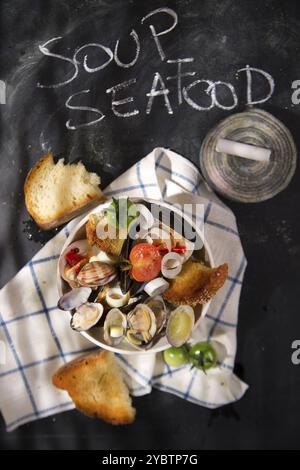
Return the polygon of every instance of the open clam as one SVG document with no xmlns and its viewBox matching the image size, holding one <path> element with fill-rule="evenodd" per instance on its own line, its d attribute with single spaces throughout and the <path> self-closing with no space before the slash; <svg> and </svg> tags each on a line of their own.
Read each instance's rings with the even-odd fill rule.
<svg viewBox="0 0 300 470">
<path fill-rule="evenodd" d="M 162 297 L 161 296 L 157 296 L 152 298 L 148 298 L 145 304 L 151 309 L 155 316 L 156 320 L 156 334 L 159 334 L 164 327 L 166 323 L 167 317 L 168 312 L 164 301 Z"/>
<path fill-rule="evenodd" d="M 59 262 L 59 271 L 61 276 L 64 280 L 68 282 L 74 280 L 69 278 L 74 274 L 70 270 L 73 266 L 75 269 L 73 270 L 75 274 L 76 269 L 75 265 L 79 265 L 79 261 L 87 257 L 88 252 L 90 248 L 87 239 L 81 239 L 83 240 L 78 240 L 70 244 L 63 252 L 60 257 Z M 77 263 L 75 262 L 76 258 L 74 256 L 74 263 L 71 265 L 68 264 L 66 257 L 67 253 L 73 252 L 73 251 L 75 255 L 78 259 Z"/>
<path fill-rule="evenodd" d="M 129 292 L 123 294 L 122 290 L 121 290 L 120 286 L 116 285 L 107 289 L 107 291 L 105 295 L 105 300 L 109 307 L 114 308 L 119 308 L 124 306 L 129 303 L 128 302 L 130 298 L 130 296 Z"/>
<path fill-rule="evenodd" d="M 125 315 L 117 308 L 112 308 L 108 313 L 105 320 L 104 325 L 104 339 L 106 343 L 112 346 L 118 345 L 123 339 L 125 335 L 127 324 L 127 320 Z"/>
<path fill-rule="evenodd" d="M 79 331 L 86 331 L 96 325 L 100 319 L 103 313 L 103 308 L 102 304 L 98 303 L 84 303 L 78 308 L 72 317 L 71 322 L 71 326 L 74 330 Z"/>
<path fill-rule="evenodd" d="M 59 299 L 58 303 L 58 307 L 62 310 L 70 311 L 79 307 L 83 304 L 86 303 L 92 291 L 92 289 L 87 287 L 78 287 L 80 288 L 75 288 L 65 294 Z"/>
<path fill-rule="evenodd" d="M 194 325 L 195 319 L 194 311 L 192 307 L 188 305 L 181 305 L 171 312 L 167 325 L 166 333 L 167 339 L 171 346 L 178 347 L 182 346 L 189 338 L 191 334 Z"/>
<path fill-rule="evenodd" d="M 77 281 L 77 277 L 78 273 L 81 269 L 87 262 L 87 258 L 83 258 L 83 259 L 79 261 L 73 266 L 68 265 L 68 264 L 65 265 L 63 279 L 68 283 L 71 288 L 75 288 L 80 287 L 80 283 Z"/>
<path fill-rule="evenodd" d="M 153 338 L 157 330 L 156 322 L 156 318 L 153 312 L 149 306 L 145 304 L 138 304 L 127 316 L 128 329 L 126 334 L 126 338 L 129 343 L 135 346 L 140 347 L 144 345 L 149 343 Z"/>
</svg>

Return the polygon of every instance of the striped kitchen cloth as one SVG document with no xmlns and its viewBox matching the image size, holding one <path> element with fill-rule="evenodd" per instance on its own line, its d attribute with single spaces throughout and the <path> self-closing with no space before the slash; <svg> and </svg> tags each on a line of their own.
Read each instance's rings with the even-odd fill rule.
<svg viewBox="0 0 300 470">
<path fill-rule="evenodd" d="M 156 148 L 112 183 L 105 190 L 106 196 L 135 196 L 153 199 L 163 199 L 172 204 L 202 204 L 204 208 L 202 220 L 197 220 L 197 224 L 204 224 L 205 236 L 209 242 L 216 264 L 229 263 L 229 276 L 224 286 L 213 299 L 206 317 L 201 319 L 193 334 L 194 341 L 211 339 L 219 353 L 218 367 L 206 375 L 197 369 L 191 370 L 189 365 L 171 369 L 163 363 L 161 354 L 139 354 L 135 356 L 119 356 L 120 363 L 125 373 L 125 377 L 133 395 L 140 396 L 151 392 L 152 387 L 171 393 L 197 404 L 213 409 L 240 399 L 247 389 L 247 385 L 238 379 L 233 372 L 236 349 L 236 333 L 239 299 L 246 262 L 240 240 L 234 215 L 207 186 L 196 167 L 183 157 L 167 149 Z M 52 387 L 51 376 L 62 365 L 84 352 L 95 350 L 94 346 L 79 334 L 70 329 L 68 315 L 57 309 L 58 293 L 56 283 L 56 271 L 59 254 L 67 236 L 79 219 L 72 221 L 41 249 L 0 292 L 0 407 L 8 432 L 27 422 L 70 409 L 74 406 L 67 393 Z"/>
</svg>

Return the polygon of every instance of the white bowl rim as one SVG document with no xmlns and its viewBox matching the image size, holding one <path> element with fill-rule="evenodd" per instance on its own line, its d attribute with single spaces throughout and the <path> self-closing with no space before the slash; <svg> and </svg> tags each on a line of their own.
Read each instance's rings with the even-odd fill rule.
<svg viewBox="0 0 300 470">
<path fill-rule="evenodd" d="M 214 261 L 211 250 L 209 245 L 191 218 L 176 207 L 164 201 L 152 199 L 144 197 L 136 197 L 132 196 L 131 200 L 140 202 L 145 201 L 151 204 L 159 205 L 176 213 L 187 221 L 195 230 L 202 241 L 211 267 L 214 267 Z M 64 244 L 61 250 L 57 265 L 57 283 L 59 296 L 63 295 L 62 285 L 63 285 L 59 270 L 59 261 L 63 252 L 70 244 L 77 233 L 88 220 L 90 214 L 97 212 L 101 209 L 101 211 L 110 205 L 112 198 L 109 198 L 91 210 L 83 216 L 71 231 L 66 239 Z M 124 350 L 103 343 L 90 335 L 86 330 L 79 333 L 88 340 L 97 346 L 115 353 L 124 355 L 151 354 L 155 354 L 169 348 L 170 344 L 169 343 L 159 346 L 154 346 L 148 350 Z M 204 318 L 210 306 L 211 300 L 202 306 L 202 312 L 200 318 L 195 322 L 194 329 L 200 320 Z"/>
</svg>

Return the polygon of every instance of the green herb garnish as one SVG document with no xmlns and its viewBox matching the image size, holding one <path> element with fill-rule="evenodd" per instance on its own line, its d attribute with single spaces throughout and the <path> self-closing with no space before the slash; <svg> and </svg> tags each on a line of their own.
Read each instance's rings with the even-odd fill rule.
<svg viewBox="0 0 300 470">
<path fill-rule="evenodd" d="M 113 202 L 110 205 L 105 212 L 106 217 L 109 225 L 111 225 L 117 228 L 123 229 L 127 229 L 133 220 L 134 220 L 139 216 L 139 212 L 134 203 L 130 199 L 126 198 L 119 198 L 121 199 L 112 198 Z"/>
</svg>

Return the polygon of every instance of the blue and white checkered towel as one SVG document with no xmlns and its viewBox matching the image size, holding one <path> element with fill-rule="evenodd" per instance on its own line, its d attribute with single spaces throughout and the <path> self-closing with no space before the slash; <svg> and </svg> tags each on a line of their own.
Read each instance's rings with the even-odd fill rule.
<svg viewBox="0 0 300 470">
<path fill-rule="evenodd" d="M 229 275 L 224 286 L 213 299 L 208 314 L 199 323 L 193 335 L 194 340 L 212 339 L 221 352 L 219 367 L 206 375 L 195 369 L 191 371 L 189 366 L 170 368 L 164 365 L 160 354 L 154 355 L 118 356 L 133 395 L 138 396 L 151 392 L 152 386 L 203 406 L 213 408 L 238 400 L 247 391 L 247 385 L 239 380 L 232 372 L 236 350 L 236 333 L 239 298 L 246 262 L 233 214 L 206 185 L 195 166 L 182 157 L 167 149 L 157 148 L 112 183 L 104 192 L 108 195 L 140 196 L 156 199 L 163 199 L 171 203 L 185 202 L 204 204 L 205 236 L 209 241 L 216 265 L 228 261 Z M 95 349 L 85 338 L 70 329 L 68 315 L 57 309 L 56 265 L 61 249 L 70 229 L 77 223 L 78 219 L 71 222 L 39 251 L 34 257 L 0 292 L 0 408 L 9 431 L 27 422 L 73 408 L 73 404 L 66 393 L 53 387 L 51 381 L 52 374 L 63 364 L 84 352 Z"/>
</svg>

